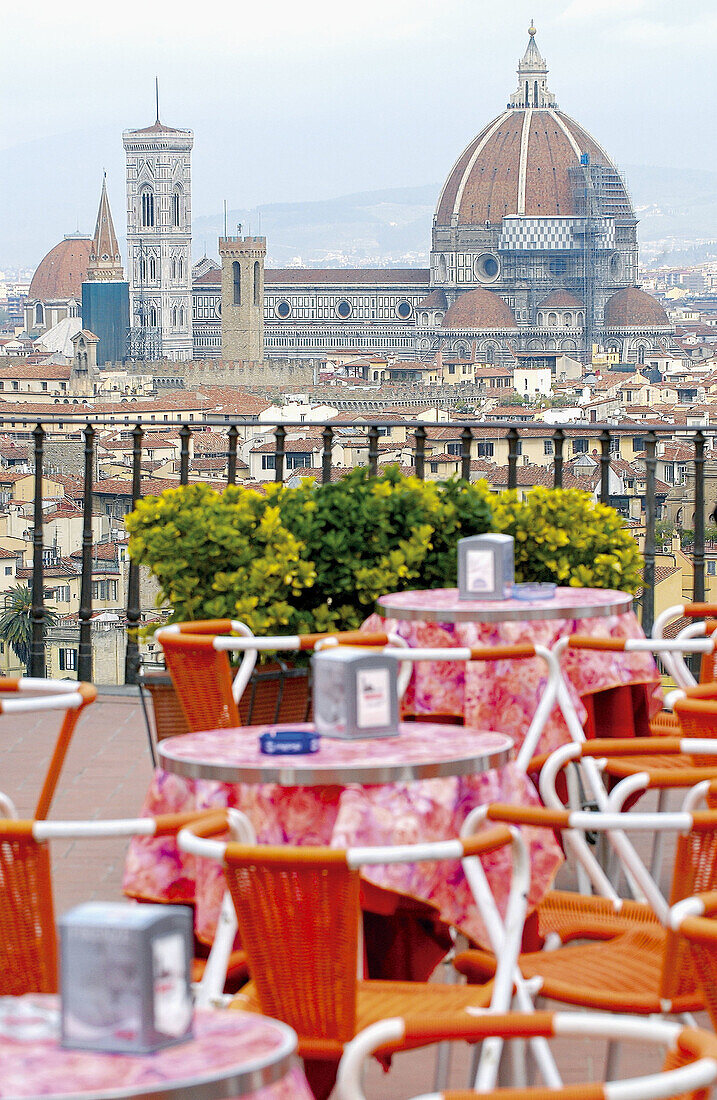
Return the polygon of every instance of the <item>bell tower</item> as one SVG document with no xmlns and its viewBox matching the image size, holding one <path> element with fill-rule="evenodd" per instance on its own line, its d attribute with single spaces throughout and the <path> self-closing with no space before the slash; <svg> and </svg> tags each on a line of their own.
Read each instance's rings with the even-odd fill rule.
<svg viewBox="0 0 717 1100">
<path fill-rule="evenodd" d="M 123 142 L 126 154 L 127 188 L 127 244 L 131 305 L 131 357 L 141 359 L 165 357 L 175 360 L 190 360 L 193 353 L 191 276 L 191 169 L 192 131 L 169 127 L 160 122 L 158 97 L 155 124 L 143 129 L 124 131 Z"/>
<path fill-rule="evenodd" d="M 266 237 L 234 237 L 219 238 L 219 252 L 222 264 L 221 295 L 222 318 L 221 322 L 222 360 L 233 362 L 242 361 L 261 362 L 264 357 L 264 269 L 266 253 Z"/>
</svg>

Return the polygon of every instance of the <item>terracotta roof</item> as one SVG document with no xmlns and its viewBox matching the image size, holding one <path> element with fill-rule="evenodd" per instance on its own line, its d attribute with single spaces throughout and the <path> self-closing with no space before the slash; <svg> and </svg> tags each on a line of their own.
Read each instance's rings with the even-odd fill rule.
<svg viewBox="0 0 717 1100">
<path fill-rule="evenodd" d="M 70 378 L 70 366 L 49 363 L 45 364 L 36 364 L 18 363 L 11 366 L 0 365 L 0 379 L 11 379 L 61 380 L 66 381 Z"/>
<path fill-rule="evenodd" d="M 511 309 L 499 294 L 482 288 L 478 288 L 461 294 L 453 305 L 449 308 L 442 321 L 442 327 L 449 328 L 482 329 L 518 329 L 515 317 Z"/>
<path fill-rule="evenodd" d="M 635 287 L 627 287 L 613 294 L 607 301 L 604 311 L 604 324 L 606 328 L 613 327 L 669 327 L 670 322 L 663 308 L 655 298 Z"/>
<path fill-rule="evenodd" d="M 445 310 L 447 307 L 447 300 L 444 290 L 436 288 L 416 305 L 416 309 L 440 309 Z"/>
<path fill-rule="evenodd" d="M 534 110 L 527 117 L 524 110 L 511 109 L 487 124 L 462 153 L 445 183 L 436 211 L 436 223 L 439 227 L 450 225 L 455 214 L 459 226 L 497 224 L 506 215 L 522 214 L 533 217 L 573 216 L 576 212 L 573 185 L 567 169 L 579 166 L 581 153 L 588 153 L 591 164 L 604 165 L 615 170 L 618 203 L 629 215 L 633 210 L 621 179 L 601 148 L 587 132 L 568 116 L 559 111 Z M 521 177 L 524 183 L 524 202 L 519 210 L 519 192 Z M 527 124 L 525 149 L 522 138 Z"/>
<path fill-rule="evenodd" d="M 52 300 L 74 297 L 79 300 L 82 294 L 82 283 L 86 278 L 92 243 L 89 238 L 70 236 L 57 244 L 43 259 L 34 273 L 28 292 L 29 299 Z"/>
<path fill-rule="evenodd" d="M 544 299 L 539 304 L 539 308 L 584 308 L 583 303 L 575 296 L 571 293 L 565 290 L 554 290 Z"/>
</svg>

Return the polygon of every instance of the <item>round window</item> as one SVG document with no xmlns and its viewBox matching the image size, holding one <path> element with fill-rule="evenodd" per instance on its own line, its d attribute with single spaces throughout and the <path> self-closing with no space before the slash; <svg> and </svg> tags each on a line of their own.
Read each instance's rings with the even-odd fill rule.
<svg viewBox="0 0 717 1100">
<path fill-rule="evenodd" d="M 279 317 L 284 319 L 290 316 L 291 310 L 290 304 L 286 301 L 280 301 L 276 306 L 276 312 Z"/>
<path fill-rule="evenodd" d="M 490 253 L 486 253 L 479 256 L 475 262 L 475 276 L 482 281 L 492 281 L 496 279 L 500 271 L 500 266 L 498 258 L 494 255 Z"/>
<path fill-rule="evenodd" d="M 402 319 L 407 319 L 411 315 L 412 309 L 410 303 L 406 301 L 403 301 L 398 304 L 397 308 L 397 312 L 398 316 Z"/>
<path fill-rule="evenodd" d="M 350 303 L 346 300 L 341 300 L 337 305 L 336 310 L 338 314 L 341 318 L 347 318 L 351 315 L 352 309 Z"/>
</svg>

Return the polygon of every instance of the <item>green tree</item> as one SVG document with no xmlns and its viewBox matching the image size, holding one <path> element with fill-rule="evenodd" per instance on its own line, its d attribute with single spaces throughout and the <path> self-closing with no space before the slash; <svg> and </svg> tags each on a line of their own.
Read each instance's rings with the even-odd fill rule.
<svg viewBox="0 0 717 1100">
<path fill-rule="evenodd" d="M 5 610 L 0 616 L 0 638 L 9 644 L 18 658 L 28 671 L 31 651 L 32 635 L 32 590 L 19 582 L 5 593 Z M 54 608 L 45 605 L 44 621 L 46 626 L 53 626 L 58 619 Z"/>
</svg>

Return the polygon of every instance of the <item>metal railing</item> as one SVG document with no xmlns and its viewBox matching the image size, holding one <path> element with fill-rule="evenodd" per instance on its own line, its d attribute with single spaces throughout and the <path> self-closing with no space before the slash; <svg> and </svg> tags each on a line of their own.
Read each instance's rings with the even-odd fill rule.
<svg viewBox="0 0 717 1100">
<path fill-rule="evenodd" d="M 429 430 L 455 431 L 454 444 L 460 443 L 458 459 L 460 477 L 470 481 L 473 443 L 502 438 L 507 445 L 507 488 L 518 488 L 522 442 L 527 438 L 551 441 L 554 488 L 564 486 L 566 444 L 573 438 L 591 438 L 599 441 L 599 501 L 610 504 L 610 465 L 615 437 L 630 436 L 644 441 L 645 486 L 642 509 L 645 528 L 642 627 L 649 634 L 654 619 L 656 494 L 656 473 L 660 438 L 692 443 L 694 475 L 693 599 L 702 602 L 705 591 L 705 473 L 707 430 L 669 426 L 651 427 L 602 424 L 527 425 L 508 421 L 477 422 L 457 419 L 443 422 L 382 418 L 357 425 L 353 420 L 260 422 L 253 418 L 221 418 L 208 415 L 190 424 L 176 416 L 163 422 L 135 419 L 129 415 L 97 418 L 92 422 L 68 413 L 38 421 L 31 417 L 0 418 L 0 435 L 10 423 L 14 432 L 34 424 L 31 434 L 34 475 L 31 675 L 42 676 L 45 670 L 44 576 L 43 557 L 43 478 L 45 442 L 54 428 L 77 422 L 84 441 L 82 556 L 79 616 L 78 679 L 92 679 L 92 521 L 95 490 L 103 483 L 94 481 L 97 429 L 105 428 L 130 432 L 132 440 L 131 497 L 133 506 L 141 496 L 141 470 L 144 436 L 149 430 L 166 432 L 179 426 L 179 485 L 189 483 L 192 433 L 210 430 L 226 433 L 226 484 L 236 484 L 240 432 L 262 435 L 274 431 L 273 474 L 276 481 L 285 480 L 288 433 L 321 433 L 321 482 L 330 482 L 334 468 L 332 450 L 343 429 L 366 434 L 368 472 L 374 476 L 379 470 L 381 432 L 395 428 L 407 429 L 407 443 L 395 443 L 390 449 L 411 449 L 415 476 L 425 479 Z M 136 683 L 139 664 L 139 651 L 135 633 L 141 618 L 139 565 L 130 561 L 127 585 L 125 683 Z"/>
</svg>

